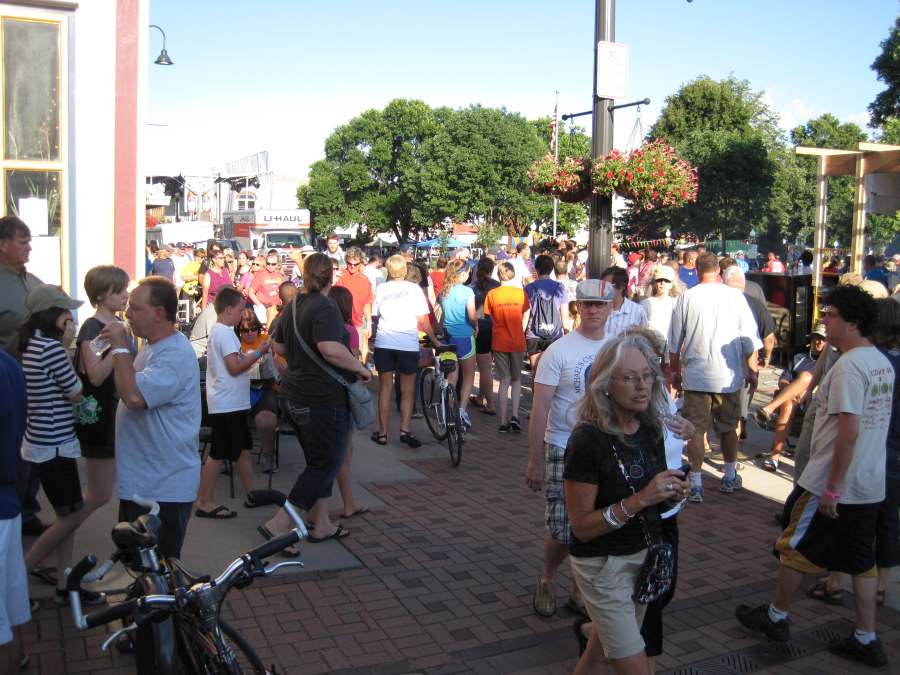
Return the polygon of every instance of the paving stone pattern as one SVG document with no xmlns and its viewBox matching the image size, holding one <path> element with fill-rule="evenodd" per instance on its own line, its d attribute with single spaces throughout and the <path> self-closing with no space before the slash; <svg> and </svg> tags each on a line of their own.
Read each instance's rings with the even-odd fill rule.
<svg viewBox="0 0 900 675">
<path fill-rule="evenodd" d="M 387 506 L 352 521 L 352 535 L 341 542 L 362 562 L 362 567 L 263 580 L 243 591 L 233 591 L 222 615 L 243 633 L 266 663 L 285 673 L 531 673 L 564 673 L 573 671 L 577 654 L 571 615 L 562 608 L 572 584 L 567 563 L 556 589 L 560 609 L 554 618 L 544 619 L 532 613 L 531 597 L 542 563 L 542 497 L 525 488 L 526 435 L 494 433 L 495 419 L 472 413 L 481 429 L 469 436 L 459 469 L 452 468 L 448 459 L 417 460 L 413 450 L 408 457 L 427 479 L 366 486 Z M 665 653 L 657 660 L 658 671 L 683 674 L 753 672 L 794 673 L 856 673 L 870 670 L 831 656 L 811 633 L 817 628 L 847 633 L 852 626 L 852 595 L 845 594 L 844 607 L 831 607 L 803 597 L 791 612 L 797 646 L 780 651 L 739 627 L 732 614 L 737 603 L 760 603 L 770 599 L 777 564 L 769 551 L 777 531 L 772 518 L 780 505 L 745 490 L 731 495 L 718 494 L 716 480 L 706 477 L 707 503 L 689 506 L 679 518 L 681 540 L 679 589 L 665 616 Z M 110 675 L 133 672 L 133 657 L 99 651 L 108 628 L 79 633 L 73 629 L 70 615 L 46 602 L 25 632 L 32 673 Z M 900 613 L 884 608 L 879 613 L 879 631 L 895 667 L 900 667 Z"/>
</svg>

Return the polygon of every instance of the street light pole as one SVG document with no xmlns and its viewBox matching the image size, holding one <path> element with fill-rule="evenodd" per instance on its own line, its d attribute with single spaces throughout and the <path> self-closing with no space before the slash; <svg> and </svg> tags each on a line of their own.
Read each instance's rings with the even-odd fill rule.
<svg viewBox="0 0 900 675">
<path fill-rule="evenodd" d="M 601 99 L 597 97 L 598 85 L 597 60 L 600 41 L 615 42 L 615 0 L 596 0 L 593 69 L 594 73 L 593 94 L 592 158 L 595 160 L 608 154 L 613 149 L 613 119 L 610 109 L 613 103 L 613 99 Z M 589 226 L 588 259 L 588 276 L 596 279 L 609 264 L 612 240 L 612 195 L 594 195 L 591 200 Z"/>
</svg>

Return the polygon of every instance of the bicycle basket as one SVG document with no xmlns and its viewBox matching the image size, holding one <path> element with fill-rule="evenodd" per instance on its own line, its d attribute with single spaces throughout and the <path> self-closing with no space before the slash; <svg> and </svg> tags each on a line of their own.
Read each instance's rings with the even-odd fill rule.
<svg viewBox="0 0 900 675">
<path fill-rule="evenodd" d="M 442 352 L 438 357 L 441 373 L 448 374 L 455 371 L 458 358 L 456 354 L 452 352 Z"/>
</svg>

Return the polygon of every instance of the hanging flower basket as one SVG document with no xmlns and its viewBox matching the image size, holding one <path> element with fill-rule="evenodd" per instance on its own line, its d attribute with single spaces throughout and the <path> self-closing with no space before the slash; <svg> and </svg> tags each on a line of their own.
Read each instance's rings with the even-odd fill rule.
<svg viewBox="0 0 900 675">
<path fill-rule="evenodd" d="M 564 202 L 575 203 L 586 200 L 590 195 L 591 191 L 589 162 L 585 159 L 566 157 L 560 163 L 550 154 L 533 163 L 528 173 L 529 184 L 532 191 L 536 193 L 556 197 Z"/>
<path fill-rule="evenodd" d="M 672 146 L 658 140 L 648 143 L 626 155 L 616 150 L 594 163 L 591 177 L 594 194 L 609 194 L 615 192 L 633 201 L 635 206 L 642 211 L 662 207 L 680 207 L 697 200 L 697 169 L 678 157 Z"/>
</svg>

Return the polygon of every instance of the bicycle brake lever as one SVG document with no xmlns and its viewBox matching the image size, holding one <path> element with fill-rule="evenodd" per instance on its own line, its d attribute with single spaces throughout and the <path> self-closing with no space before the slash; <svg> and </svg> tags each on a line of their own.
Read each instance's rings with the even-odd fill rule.
<svg viewBox="0 0 900 675">
<path fill-rule="evenodd" d="M 136 623 L 132 623 L 130 626 L 124 627 L 116 631 L 102 644 L 101 649 L 105 653 L 111 644 L 115 642 L 121 635 L 137 630 L 138 626 Z"/>
<path fill-rule="evenodd" d="M 279 569 L 285 567 L 290 567 L 294 566 L 305 567 L 305 563 L 301 561 L 289 561 L 278 563 L 271 567 L 267 567 L 262 570 L 263 576 L 269 576 L 275 573 Z"/>
</svg>

